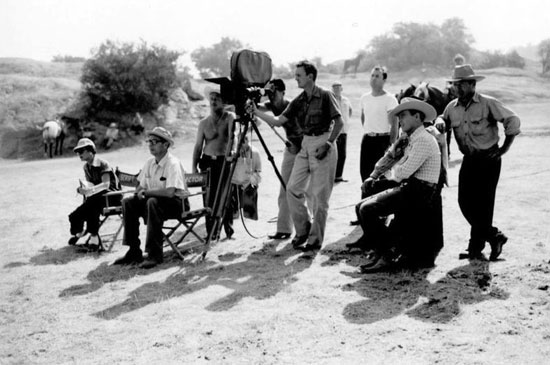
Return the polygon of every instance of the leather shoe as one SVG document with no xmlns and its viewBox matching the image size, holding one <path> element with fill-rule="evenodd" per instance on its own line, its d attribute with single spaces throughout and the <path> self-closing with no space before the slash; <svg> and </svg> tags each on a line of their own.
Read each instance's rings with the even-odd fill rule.
<svg viewBox="0 0 550 365">
<path fill-rule="evenodd" d="M 163 262 L 150 258 L 148 258 L 142 262 L 139 266 L 139 268 L 145 269 L 149 269 L 155 267 Z"/>
<path fill-rule="evenodd" d="M 143 259 L 142 253 L 140 249 L 136 249 L 138 250 L 129 250 L 123 257 L 119 258 L 113 262 L 113 265 L 128 265 L 136 263 L 140 263 L 144 260 Z"/>
<path fill-rule="evenodd" d="M 500 255 L 501 254 L 503 245 L 507 242 L 508 238 L 502 232 L 498 231 L 498 233 L 489 241 L 491 248 L 491 253 L 489 259 L 491 261 L 496 261 Z"/>
<path fill-rule="evenodd" d="M 308 236 L 309 235 L 305 235 L 301 236 L 295 236 L 291 242 L 293 248 L 298 249 L 307 242 Z"/>
<path fill-rule="evenodd" d="M 391 266 L 390 262 L 388 262 L 382 255 L 376 262 L 376 263 L 370 266 L 362 265 L 360 268 L 360 272 L 365 274 L 370 273 L 375 273 L 388 270 Z"/>
<path fill-rule="evenodd" d="M 291 234 L 290 233 L 276 232 L 275 234 L 269 235 L 268 236 L 269 239 L 280 240 L 286 239 L 290 238 Z"/>
<path fill-rule="evenodd" d="M 482 261 L 487 261 L 487 259 L 483 253 L 479 252 L 465 252 L 467 253 L 463 253 L 459 254 L 459 259 L 464 259 Z"/>
<path fill-rule="evenodd" d="M 313 243 L 309 243 L 303 246 L 297 248 L 303 252 L 316 251 L 321 249 L 321 245 L 318 240 Z"/>
<path fill-rule="evenodd" d="M 361 223 L 357 220 L 353 220 L 355 221 L 350 221 L 350 225 L 352 226 L 356 226 L 360 224 Z"/>
<path fill-rule="evenodd" d="M 75 236 L 70 237 L 70 239 L 68 241 L 68 245 L 76 245 L 76 244 L 79 239 L 79 237 L 75 235 Z"/>
</svg>

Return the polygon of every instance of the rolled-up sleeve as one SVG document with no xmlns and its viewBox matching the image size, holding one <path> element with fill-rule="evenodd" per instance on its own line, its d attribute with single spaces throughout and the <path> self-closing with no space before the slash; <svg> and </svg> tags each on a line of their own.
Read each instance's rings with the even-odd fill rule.
<svg viewBox="0 0 550 365">
<path fill-rule="evenodd" d="M 521 131 L 520 129 L 521 123 L 519 117 L 510 109 L 502 104 L 499 100 L 495 99 L 490 99 L 488 105 L 489 109 L 495 120 L 503 123 L 505 135 L 514 136 L 518 135 Z"/>
</svg>

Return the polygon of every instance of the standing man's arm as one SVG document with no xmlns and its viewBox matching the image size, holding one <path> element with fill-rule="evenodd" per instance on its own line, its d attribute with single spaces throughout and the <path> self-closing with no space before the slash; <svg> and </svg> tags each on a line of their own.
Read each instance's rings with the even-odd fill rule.
<svg viewBox="0 0 550 365">
<path fill-rule="evenodd" d="M 398 137 L 399 127 L 398 122 L 396 117 L 392 117 L 390 112 L 389 114 L 388 112 L 388 122 L 390 125 L 390 144 L 391 144 L 396 141 Z"/>
<path fill-rule="evenodd" d="M 320 160 L 324 159 L 328 153 L 329 149 L 333 147 L 336 140 L 342 129 L 343 125 L 343 121 L 341 116 L 337 116 L 337 117 L 333 119 L 334 123 L 332 131 L 326 143 L 320 147 L 316 151 L 316 158 Z"/>
<path fill-rule="evenodd" d="M 203 145 L 205 141 L 204 136 L 204 120 L 199 123 L 199 124 L 197 132 L 197 136 L 195 145 L 193 151 L 192 168 L 192 172 L 197 174 L 198 170 L 198 166 L 200 158 L 202 153 Z"/>
</svg>

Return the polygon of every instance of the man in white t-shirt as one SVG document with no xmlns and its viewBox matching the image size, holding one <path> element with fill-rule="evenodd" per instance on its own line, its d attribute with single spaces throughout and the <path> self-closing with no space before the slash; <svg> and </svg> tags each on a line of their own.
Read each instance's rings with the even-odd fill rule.
<svg viewBox="0 0 550 365">
<path fill-rule="evenodd" d="M 335 180 L 336 183 L 348 181 L 343 179 L 343 171 L 346 158 L 347 134 L 349 127 L 349 120 L 352 114 L 352 109 L 351 104 L 348 98 L 342 95 L 343 88 L 341 81 L 335 81 L 332 85 L 332 90 L 340 107 L 341 114 L 343 122 L 344 123 L 341 131 L 336 141 L 338 156 Z"/>
<path fill-rule="evenodd" d="M 370 175 L 373 170 L 376 163 L 384 154 L 386 150 L 396 138 L 398 133 L 398 126 L 395 118 L 390 115 L 390 111 L 398 105 L 396 98 L 391 94 L 385 91 L 384 87 L 387 77 L 387 72 L 385 68 L 381 66 L 376 66 L 372 69 L 370 81 L 371 92 L 365 94 L 360 98 L 361 114 L 361 120 L 364 134 L 361 145 L 360 162 L 360 170 L 362 181 L 366 180 Z"/>
</svg>

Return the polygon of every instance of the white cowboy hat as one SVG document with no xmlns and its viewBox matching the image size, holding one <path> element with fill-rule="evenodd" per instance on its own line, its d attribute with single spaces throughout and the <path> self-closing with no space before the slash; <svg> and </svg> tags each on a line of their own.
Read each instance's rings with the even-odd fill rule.
<svg viewBox="0 0 550 365">
<path fill-rule="evenodd" d="M 484 77 L 486 76 L 479 75 L 475 75 L 475 73 L 471 65 L 470 64 L 466 64 L 464 65 L 460 65 L 455 67 L 453 71 L 453 74 L 451 79 L 447 79 L 448 82 L 456 82 L 464 80 L 473 80 L 480 81 L 486 78 Z"/>
<path fill-rule="evenodd" d="M 430 122 L 434 120 L 437 115 L 436 110 L 432 106 L 425 102 L 414 98 L 403 98 L 400 104 L 391 111 L 390 114 L 393 117 L 397 116 L 401 112 L 407 110 L 417 110 L 422 112 L 425 116 L 424 122 Z"/>
<path fill-rule="evenodd" d="M 93 148 L 93 151 L 96 152 L 96 147 L 94 143 L 91 139 L 87 138 L 82 138 L 77 142 L 77 146 L 73 148 L 73 150 L 75 153 L 79 150 L 84 148 L 88 146 Z"/>
<path fill-rule="evenodd" d="M 147 135 L 153 135 L 158 137 L 168 142 L 169 142 L 170 146 L 174 145 L 174 141 L 172 135 L 168 130 L 163 127 L 156 127 L 152 130 L 147 132 Z"/>
</svg>

